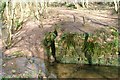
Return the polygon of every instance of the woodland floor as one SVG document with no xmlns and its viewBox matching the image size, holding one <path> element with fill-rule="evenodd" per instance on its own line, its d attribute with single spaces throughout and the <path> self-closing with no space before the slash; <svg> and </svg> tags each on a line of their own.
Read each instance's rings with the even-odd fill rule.
<svg viewBox="0 0 120 80">
<path fill-rule="evenodd" d="M 117 14 L 112 14 L 112 11 L 110 10 L 69 10 L 65 8 L 61 8 L 58 7 L 54 8 L 50 8 L 48 9 L 49 15 L 47 13 L 48 18 L 44 19 L 43 22 L 43 28 L 40 28 L 39 26 L 39 22 L 35 20 L 30 19 L 24 24 L 22 29 L 18 32 L 19 34 L 15 36 L 14 36 L 16 44 L 11 48 L 4 51 L 4 55 L 9 55 L 16 51 L 23 51 L 21 52 L 25 54 L 23 55 L 39 57 L 42 59 L 46 58 L 45 57 L 44 54 L 44 50 L 41 45 L 42 44 L 41 40 L 42 41 L 46 32 L 49 32 L 54 30 L 55 24 L 59 25 L 65 31 L 72 32 L 76 32 L 80 33 L 87 32 L 94 33 L 94 31 L 103 27 L 110 26 L 118 27 L 118 18 Z M 85 16 L 85 19 L 87 24 L 85 26 L 81 25 L 83 24 L 83 16 Z M 2 45 L 2 44 L 0 39 L 0 49 Z M 9 66 L 4 69 L 10 69 Z M 4 38 L 4 33 L 3 36 Z M 14 61 L 13 62 L 14 64 Z"/>
<path fill-rule="evenodd" d="M 3 53 L 8 54 L 9 54 L 17 50 L 26 51 L 24 52 L 28 54 L 26 55 L 34 55 L 38 56 L 42 58 L 44 58 L 45 57 L 41 57 L 44 53 L 42 48 L 40 48 L 41 43 L 42 45 L 41 41 L 43 38 L 46 32 L 49 32 L 53 30 L 56 24 L 64 29 L 64 31 L 71 32 L 76 32 L 80 33 L 87 32 L 94 33 L 94 31 L 103 27 L 110 26 L 118 27 L 118 16 L 116 14 L 114 15 L 113 16 L 110 10 L 68 10 L 64 8 L 51 8 L 49 9 L 48 10 L 49 14 L 48 16 L 47 14 L 48 18 L 44 19 L 42 23 L 43 23 L 43 28 L 40 28 L 39 26 L 39 22 L 35 20 L 29 20 L 24 24 L 22 29 L 17 33 L 20 33 L 16 36 L 14 36 L 16 39 L 16 43 L 11 49 L 7 50 Z M 85 16 L 86 24 L 85 26 L 81 25 L 83 24 L 83 16 Z M 73 14 L 75 17 L 75 21 L 74 23 L 74 19 Z M 4 37 L 4 34 L 3 35 Z"/>
</svg>

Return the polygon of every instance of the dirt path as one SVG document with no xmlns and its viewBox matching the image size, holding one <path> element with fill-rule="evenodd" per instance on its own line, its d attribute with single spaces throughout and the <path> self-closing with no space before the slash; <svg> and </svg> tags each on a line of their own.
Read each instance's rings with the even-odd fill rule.
<svg viewBox="0 0 120 80">
<path fill-rule="evenodd" d="M 92 33 L 96 30 L 102 28 L 100 27 L 113 26 L 117 26 L 117 15 L 113 15 L 112 16 L 111 11 L 105 10 L 98 10 L 100 11 L 94 10 L 68 10 L 64 8 L 51 8 L 47 10 L 49 11 L 49 13 L 48 18 L 43 20 L 43 28 L 39 28 L 39 24 L 38 21 L 31 20 L 27 22 L 23 25 L 23 28 L 18 32 L 20 33 L 16 36 L 16 45 L 10 49 L 5 51 L 5 54 L 9 54 L 16 51 L 21 51 L 25 54 L 29 56 L 33 56 L 42 58 L 43 59 L 45 58 L 44 54 L 44 50 L 41 45 L 43 43 L 41 42 L 43 38 L 45 33 L 53 30 L 55 24 L 59 24 L 59 26 L 63 28 L 65 31 L 72 32 L 92 32 Z M 83 16 L 85 16 L 86 24 L 87 25 L 83 26 Z"/>
</svg>

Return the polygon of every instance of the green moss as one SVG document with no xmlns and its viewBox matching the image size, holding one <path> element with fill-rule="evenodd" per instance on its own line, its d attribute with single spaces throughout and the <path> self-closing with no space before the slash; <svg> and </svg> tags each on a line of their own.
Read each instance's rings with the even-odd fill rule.
<svg viewBox="0 0 120 80">
<path fill-rule="evenodd" d="M 14 52 L 13 52 L 11 56 L 20 57 L 24 56 L 24 53 L 20 51 L 16 51 Z"/>
</svg>

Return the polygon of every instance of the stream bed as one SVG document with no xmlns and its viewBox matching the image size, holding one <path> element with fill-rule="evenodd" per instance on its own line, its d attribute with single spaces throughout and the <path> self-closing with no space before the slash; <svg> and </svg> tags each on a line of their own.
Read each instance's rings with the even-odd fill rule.
<svg viewBox="0 0 120 80">
<path fill-rule="evenodd" d="M 87 65 L 75 64 L 65 64 L 55 63 L 57 64 L 49 65 L 48 64 L 48 69 L 47 67 L 49 73 L 49 77 L 51 74 L 51 76 L 59 78 L 118 78 L 118 67 L 114 66 L 99 66 L 95 65 L 91 66 Z"/>
<path fill-rule="evenodd" d="M 4 65 L 2 69 L 3 71 L 3 76 L 7 78 L 9 78 L 9 75 L 11 75 L 11 77 L 16 77 L 20 76 L 24 78 L 37 78 L 39 73 L 39 71 L 41 71 L 41 75 L 45 77 L 52 78 L 118 78 L 118 66 L 104 66 L 92 65 L 92 66 L 85 64 L 87 65 L 75 64 L 69 64 L 53 63 L 49 63 L 45 61 L 38 58 L 33 58 L 34 60 L 34 62 L 27 62 L 26 64 L 27 59 L 24 57 L 20 57 L 18 58 L 14 58 L 6 61 L 2 64 Z M 29 60 L 30 61 L 33 59 Z M 23 74 L 26 73 L 28 74 Z"/>
</svg>

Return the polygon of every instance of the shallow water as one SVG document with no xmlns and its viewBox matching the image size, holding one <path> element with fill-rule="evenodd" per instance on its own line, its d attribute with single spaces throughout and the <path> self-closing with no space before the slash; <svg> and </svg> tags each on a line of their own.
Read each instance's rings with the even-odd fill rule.
<svg viewBox="0 0 120 80">
<path fill-rule="evenodd" d="M 24 57 L 20 57 L 18 58 L 14 58 L 10 60 L 4 61 L 5 66 L 2 68 L 4 73 L 4 76 L 13 75 L 17 75 L 25 73 L 26 70 L 29 73 L 33 73 L 29 71 L 32 71 L 30 70 L 37 72 L 35 73 L 34 73 L 30 76 L 33 78 L 37 77 L 38 73 L 39 69 L 40 70 L 47 76 L 45 77 L 52 78 L 118 78 L 118 67 L 114 66 L 99 66 L 95 65 L 89 66 L 89 65 L 73 64 L 67 64 L 53 63 L 49 63 L 43 60 L 38 58 L 34 58 L 34 63 L 27 63 L 26 65 L 27 59 Z M 15 70 L 15 73 L 12 72 L 12 70 Z"/>
<path fill-rule="evenodd" d="M 57 63 L 52 65 L 48 64 L 47 63 L 47 68 L 49 73 L 50 79 L 51 77 L 54 78 L 52 77 L 63 78 L 118 78 L 118 67 L 112 66 L 91 66 L 87 65 L 73 64 L 61 64 Z"/>
</svg>

